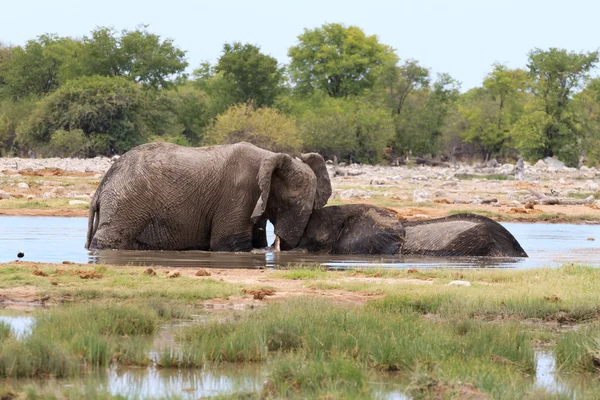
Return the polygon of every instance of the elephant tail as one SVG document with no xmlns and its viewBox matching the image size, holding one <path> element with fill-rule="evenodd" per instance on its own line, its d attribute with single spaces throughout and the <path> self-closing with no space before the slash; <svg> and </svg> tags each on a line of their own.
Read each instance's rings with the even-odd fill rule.
<svg viewBox="0 0 600 400">
<path fill-rule="evenodd" d="M 89 249 L 91 244 L 92 239 L 97 230 L 99 221 L 99 208 L 97 196 L 94 196 L 90 204 L 89 213 L 88 225 L 87 238 L 85 246 L 86 249 Z"/>
</svg>

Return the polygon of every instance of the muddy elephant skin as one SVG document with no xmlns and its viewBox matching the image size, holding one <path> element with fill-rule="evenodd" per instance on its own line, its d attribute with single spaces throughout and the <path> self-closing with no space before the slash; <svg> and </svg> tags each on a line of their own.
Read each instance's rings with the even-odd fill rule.
<svg viewBox="0 0 600 400">
<path fill-rule="evenodd" d="M 470 214 L 462 214 L 436 219 L 421 221 L 399 221 L 396 211 L 365 204 L 351 204 L 353 205 L 331 206 L 314 211 L 298 246 L 309 251 L 336 254 L 391 254 L 441 256 L 527 257 L 526 253 L 511 233 L 498 223 L 486 217 Z"/>
<path fill-rule="evenodd" d="M 387 209 L 369 205 L 359 204 L 351 204 L 339 206 L 330 206 L 314 211 L 305 230 L 298 247 L 313 252 L 321 252 L 333 254 L 395 254 L 399 252 L 404 242 L 405 231 L 395 212 Z"/>
<path fill-rule="evenodd" d="M 331 193 L 331 185 L 323 158 L 315 153 L 304 154 L 299 158 L 293 158 L 286 154 L 267 151 L 248 143 L 195 148 L 163 143 L 150 143 L 133 148 L 117 160 L 105 174 L 91 201 L 86 248 L 98 249 L 250 251 L 255 247 L 267 246 L 265 227 L 267 219 L 274 223 L 275 233 L 286 246 L 296 246 L 313 211 L 326 203 Z"/>
</svg>

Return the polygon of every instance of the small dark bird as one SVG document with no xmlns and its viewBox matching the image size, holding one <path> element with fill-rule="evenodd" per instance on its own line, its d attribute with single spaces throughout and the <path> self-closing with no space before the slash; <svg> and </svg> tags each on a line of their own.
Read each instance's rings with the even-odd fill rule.
<svg viewBox="0 0 600 400">
<path fill-rule="evenodd" d="M 20 258 L 24 257 L 24 253 L 22 252 L 18 252 L 17 257 Z"/>
</svg>

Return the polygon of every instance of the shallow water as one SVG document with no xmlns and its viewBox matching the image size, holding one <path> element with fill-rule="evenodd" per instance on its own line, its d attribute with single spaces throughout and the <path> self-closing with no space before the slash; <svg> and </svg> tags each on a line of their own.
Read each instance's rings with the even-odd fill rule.
<svg viewBox="0 0 600 400">
<path fill-rule="evenodd" d="M 43 217 L 20 217 L 0 216 L 0 263 L 15 260 L 19 250 L 25 254 L 23 261 L 60 262 L 65 260 L 82 263 L 100 263 L 142 265 L 160 265 L 184 267 L 258 268 L 284 266 L 290 263 L 319 263 L 332 268 L 367 267 L 409 268 L 414 267 L 424 268 L 437 266 L 475 268 L 533 268 L 543 266 L 557 266 L 567 263 L 579 263 L 600 266 L 600 247 L 594 239 L 600 240 L 600 225 L 503 223 L 516 238 L 528 254 L 529 258 L 513 259 L 473 257 L 465 258 L 433 258 L 422 257 L 322 255 L 299 252 L 283 252 L 259 251 L 255 253 L 224 253 L 193 251 L 179 252 L 149 251 L 87 251 L 84 247 L 88 218 Z M 269 223 L 268 236 L 269 243 L 274 239 L 272 228 Z"/>
</svg>

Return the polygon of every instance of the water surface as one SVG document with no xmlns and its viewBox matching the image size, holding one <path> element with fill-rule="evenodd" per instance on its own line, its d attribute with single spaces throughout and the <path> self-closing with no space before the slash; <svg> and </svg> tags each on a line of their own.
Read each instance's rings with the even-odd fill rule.
<svg viewBox="0 0 600 400">
<path fill-rule="evenodd" d="M 22 251 L 25 255 L 22 260 L 45 262 L 61 262 L 66 260 L 81 263 L 102 263 L 132 265 L 161 265 L 183 267 L 257 268 L 285 266 L 290 263 L 319 263 L 332 268 L 369 267 L 410 268 L 444 267 L 483 268 L 532 268 L 544 266 L 557 266 L 567 263 L 579 263 L 600 266 L 600 225 L 503 223 L 505 227 L 514 235 L 528 254 L 530 258 L 512 259 L 475 257 L 463 258 L 434 258 L 428 257 L 321 255 L 293 251 L 289 252 L 258 251 L 253 253 L 225 253 L 194 251 L 178 252 L 154 251 L 88 251 L 84 248 L 87 228 L 87 218 L 0 216 L 0 263 L 15 260 L 18 252 Z M 270 223 L 267 236 L 270 243 L 275 238 Z"/>
</svg>

